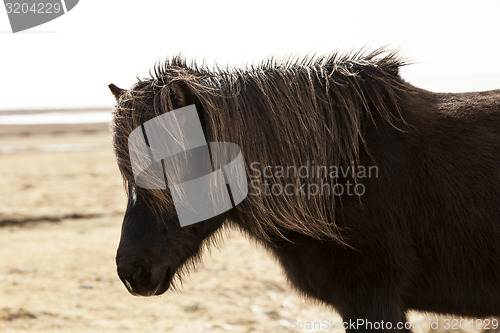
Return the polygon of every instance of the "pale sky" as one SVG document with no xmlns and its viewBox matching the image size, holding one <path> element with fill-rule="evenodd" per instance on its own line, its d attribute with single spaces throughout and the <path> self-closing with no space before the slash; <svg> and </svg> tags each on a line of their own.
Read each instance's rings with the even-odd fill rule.
<svg viewBox="0 0 500 333">
<path fill-rule="evenodd" d="M 106 86 L 112 82 L 125 89 L 134 83 L 136 76 L 144 77 L 156 61 L 180 53 L 187 57 L 214 63 L 236 65 L 256 62 L 270 56 L 325 54 L 338 50 L 355 50 L 365 46 L 372 50 L 384 45 L 399 48 L 404 56 L 416 63 L 402 70 L 403 77 L 417 86 L 436 91 L 462 91 L 500 89 L 500 2 L 495 0 L 487 1 L 267 1 L 174 1 L 82 0 L 73 10 L 55 20 L 21 33 L 11 34 L 5 7 L 0 7 L 0 110 L 90 107 L 110 107 L 115 103 Z"/>
</svg>

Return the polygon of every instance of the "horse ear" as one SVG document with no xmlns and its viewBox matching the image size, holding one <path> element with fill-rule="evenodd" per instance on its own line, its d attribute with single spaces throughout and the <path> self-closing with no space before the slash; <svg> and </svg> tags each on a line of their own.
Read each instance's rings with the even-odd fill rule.
<svg viewBox="0 0 500 333">
<path fill-rule="evenodd" d="M 197 108 L 198 114 L 203 130 L 207 129 L 206 128 L 205 116 L 202 111 L 202 107 L 195 93 L 188 85 L 188 84 L 182 81 L 177 81 L 170 85 L 171 98 L 173 105 L 174 109 L 182 108 L 182 107 L 190 105 L 195 104 Z"/>
<path fill-rule="evenodd" d="M 113 84 L 109 84 L 108 86 L 116 100 L 117 101 L 118 101 L 120 97 L 126 90 L 124 89 L 122 89 Z"/>
<path fill-rule="evenodd" d="M 172 84 L 171 88 L 173 100 L 174 108 L 180 108 L 189 105 L 194 104 L 194 99 L 191 92 L 189 88 L 186 84 L 181 81 L 179 81 Z"/>
</svg>

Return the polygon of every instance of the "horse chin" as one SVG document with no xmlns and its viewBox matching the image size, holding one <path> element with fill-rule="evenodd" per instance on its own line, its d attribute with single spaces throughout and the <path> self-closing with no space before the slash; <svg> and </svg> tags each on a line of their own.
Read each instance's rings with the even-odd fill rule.
<svg viewBox="0 0 500 333">
<path fill-rule="evenodd" d="M 172 282 L 173 275 L 171 272 L 171 268 L 168 268 L 163 279 L 157 289 L 153 294 L 157 296 L 160 295 L 166 292 L 169 288 Z"/>
</svg>

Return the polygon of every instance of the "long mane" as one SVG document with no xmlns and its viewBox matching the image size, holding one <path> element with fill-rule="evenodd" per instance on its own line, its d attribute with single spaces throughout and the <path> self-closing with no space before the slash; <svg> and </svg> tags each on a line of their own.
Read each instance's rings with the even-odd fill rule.
<svg viewBox="0 0 500 333">
<path fill-rule="evenodd" d="M 369 54 L 360 53 L 343 55 L 337 53 L 330 56 L 283 61 L 272 59 L 259 65 L 243 69 L 218 69 L 214 71 L 191 64 L 178 57 L 156 66 L 150 78 L 139 81 L 121 97 L 116 109 L 113 125 L 114 148 L 120 169 L 126 184 L 133 185 L 134 181 L 131 170 L 126 139 L 132 130 L 151 118 L 174 109 L 179 100 L 179 90 L 186 91 L 201 109 L 206 141 L 233 142 L 241 147 L 250 181 L 255 175 L 251 162 L 263 166 L 300 166 L 310 163 L 327 166 L 356 165 L 360 163 L 360 150 L 365 149 L 364 127 L 368 124 L 401 127 L 404 122 L 400 109 L 401 95 L 411 87 L 399 77 L 399 68 L 405 64 L 396 53 L 379 50 Z M 288 232 L 298 232 L 315 238 L 341 241 L 341 233 L 335 222 L 337 201 L 331 197 L 317 196 L 306 199 L 300 196 L 279 196 L 249 195 L 235 210 L 240 222 L 257 235 L 268 237 L 272 234 L 284 235 Z M 149 190 L 143 193 L 156 211 L 173 212 L 173 206 L 167 191 Z M 281 183 L 290 180 L 273 178 L 272 182 Z"/>
</svg>

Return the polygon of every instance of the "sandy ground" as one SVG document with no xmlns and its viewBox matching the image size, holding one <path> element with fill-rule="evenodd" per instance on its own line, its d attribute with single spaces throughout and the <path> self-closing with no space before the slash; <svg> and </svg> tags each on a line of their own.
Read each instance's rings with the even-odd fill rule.
<svg viewBox="0 0 500 333">
<path fill-rule="evenodd" d="M 298 329 L 293 323 L 340 321 L 339 317 L 329 308 L 305 300 L 297 293 L 291 290 L 276 262 L 260 248 L 237 233 L 228 233 L 224 242 L 205 255 L 204 259 L 179 291 L 169 291 L 162 296 L 151 298 L 136 298 L 128 293 L 117 277 L 114 260 L 125 202 L 121 179 L 112 154 L 109 134 L 103 132 L 77 135 L 70 134 L 6 137 L 0 137 L 0 145 L 18 153 L 0 155 L 0 332 L 164 332 L 344 332 L 340 329 Z M 412 313 L 410 319 L 423 325 L 414 332 L 428 332 L 427 322 L 435 317 Z M 68 152 L 56 152 L 61 143 L 83 150 Z M 441 330 L 439 332 L 479 332 L 480 330 Z"/>
</svg>

